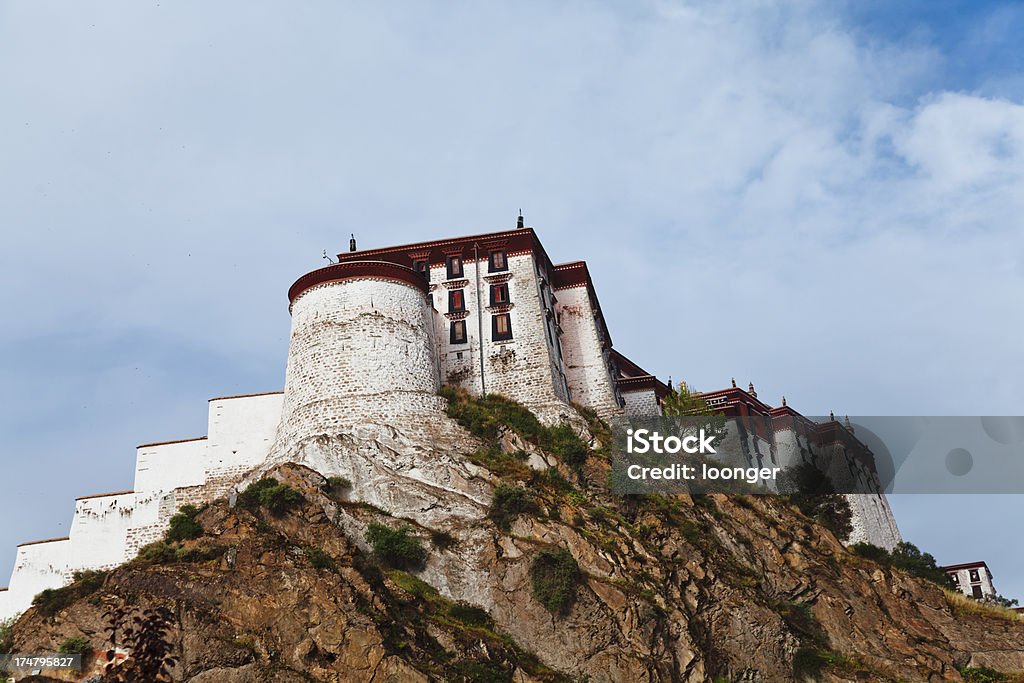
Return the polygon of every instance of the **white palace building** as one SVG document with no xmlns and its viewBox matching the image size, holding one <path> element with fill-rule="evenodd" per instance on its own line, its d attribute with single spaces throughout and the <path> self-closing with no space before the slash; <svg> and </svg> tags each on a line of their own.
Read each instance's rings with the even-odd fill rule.
<svg viewBox="0 0 1024 683">
<path fill-rule="evenodd" d="M 172 515 L 184 504 L 206 502 L 230 493 L 246 475 L 270 462 L 287 461 L 294 445 L 317 434 L 344 433 L 365 421 L 399 424 L 410 419 L 439 420 L 445 405 L 437 391 L 447 383 L 478 393 L 499 393 L 525 404 L 548 423 L 574 411 L 571 404 L 589 407 L 606 419 L 621 415 L 657 415 L 669 387 L 615 350 L 586 262 L 552 263 L 533 229 L 524 226 L 521 215 L 515 230 L 359 251 L 352 239 L 349 251 L 338 255 L 338 262 L 303 275 L 288 290 L 292 325 L 284 391 L 210 399 L 207 436 L 137 446 L 133 490 L 78 497 L 69 536 L 20 544 L 8 589 L 0 589 L 0 619 L 24 612 L 39 591 L 68 584 L 76 571 L 111 568 L 133 558 L 141 546 L 161 538 Z M 786 463 L 824 446 L 844 449 L 852 470 L 865 475 L 872 493 L 850 495 L 855 527 L 851 542 L 868 541 L 891 549 L 901 538 L 873 471 L 869 450 L 841 423 L 814 424 L 786 405 L 775 409 L 758 400 L 752 385 L 747 391 L 733 387 L 703 395 L 726 415 L 762 417 L 766 433 L 751 435 L 751 451 L 759 460 Z M 778 453 L 780 443 L 789 444 L 790 453 Z"/>
</svg>

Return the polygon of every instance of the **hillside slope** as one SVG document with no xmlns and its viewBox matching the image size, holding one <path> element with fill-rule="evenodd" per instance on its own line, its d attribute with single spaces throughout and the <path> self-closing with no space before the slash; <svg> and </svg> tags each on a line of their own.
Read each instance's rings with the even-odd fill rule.
<svg viewBox="0 0 1024 683">
<path fill-rule="evenodd" d="M 543 427 L 514 406 L 452 395 L 453 416 L 474 433 L 475 452 L 449 454 L 491 500 L 461 499 L 458 515 L 444 516 L 436 505 L 425 511 L 422 491 L 401 495 L 421 482 L 396 474 L 388 511 L 366 503 L 369 492 L 331 480 L 301 464 L 282 464 L 265 473 L 302 494 L 293 506 L 219 500 L 197 515 L 200 538 L 159 547 L 103 577 L 65 589 L 43 609 L 32 609 L 14 626 L 14 652 L 51 651 L 71 637 L 82 636 L 98 650 L 106 648 L 105 615 L 115 605 L 135 610 L 165 604 L 174 614 L 168 640 L 178 661 L 172 671 L 174 681 L 572 681 L 780 681 L 793 680 L 958 681 L 961 668 L 985 666 L 1004 672 L 1024 671 L 1024 622 L 994 610 L 967 609 L 934 585 L 853 555 L 826 530 L 781 499 L 750 496 L 613 497 L 607 490 L 608 462 L 600 444 L 608 435 L 592 417 L 581 443 L 582 419 L 574 418 L 575 430 Z M 367 540 L 379 526 L 409 529 L 393 554 Z M 322 454 L 336 447 L 335 437 L 323 436 L 307 445 Z M 420 564 L 411 537 L 427 552 Z"/>
</svg>

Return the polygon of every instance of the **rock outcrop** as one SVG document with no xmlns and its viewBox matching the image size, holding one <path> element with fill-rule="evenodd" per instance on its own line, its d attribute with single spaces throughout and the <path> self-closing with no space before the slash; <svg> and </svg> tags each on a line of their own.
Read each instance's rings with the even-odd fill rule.
<svg viewBox="0 0 1024 683">
<path fill-rule="evenodd" d="M 68 638 L 82 635 L 100 652 L 108 646 L 104 630 L 111 607 L 169 606 L 173 612 L 173 680 L 178 681 L 610 681 L 958 681 L 964 668 L 986 666 L 1004 672 L 1024 671 L 1024 622 L 1004 610 L 966 607 L 936 585 L 854 555 L 828 531 L 780 498 L 745 496 L 615 497 L 607 489 L 609 462 L 600 445 L 608 436 L 591 416 L 589 432 L 578 415 L 571 434 L 533 423 L 504 426 L 472 414 L 462 420 L 476 436 L 444 424 L 433 438 L 380 430 L 311 437 L 298 446 L 300 455 L 263 473 L 301 493 L 301 502 L 282 510 L 220 499 L 197 515 L 202 536 L 146 553 L 84 589 L 76 583 L 56 608 L 29 610 L 13 628 L 14 652 L 52 651 Z M 425 560 L 400 569 L 367 540 L 370 525 L 404 528 L 427 551 Z M 559 575 L 560 602 L 554 612 L 539 599 L 546 576 L 536 570 L 539 556 L 566 550 L 579 570 Z"/>
</svg>

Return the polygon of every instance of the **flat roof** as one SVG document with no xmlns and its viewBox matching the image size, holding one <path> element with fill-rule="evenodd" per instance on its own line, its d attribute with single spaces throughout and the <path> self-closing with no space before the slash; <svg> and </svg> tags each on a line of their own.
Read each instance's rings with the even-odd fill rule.
<svg viewBox="0 0 1024 683">
<path fill-rule="evenodd" d="M 983 561 L 976 561 L 978 562 L 973 562 L 951 565 L 940 567 L 943 571 L 953 571 L 957 570 L 984 567 L 987 569 L 987 564 Z"/>
<path fill-rule="evenodd" d="M 76 500 L 82 500 L 96 498 L 106 497 L 110 496 L 131 494 L 135 492 L 132 490 L 125 490 L 121 491 L 93 494 L 77 497 Z"/>
<path fill-rule="evenodd" d="M 222 400 L 239 399 L 243 398 L 256 397 L 279 394 L 284 394 L 283 389 L 278 391 L 273 391 L 236 395 L 215 397 L 208 399 L 208 402 Z"/>
<path fill-rule="evenodd" d="M 158 442 L 146 443 L 138 445 L 136 448 L 150 447 L 183 443 L 202 440 L 206 440 L 208 436 L 204 436 L 200 437 L 197 437 L 182 439 Z"/>
<path fill-rule="evenodd" d="M 69 537 L 59 537 L 33 541 L 22 543 L 17 545 L 17 547 L 21 547 L 39 544 L 49 543 L 54 542 L 65 541 L 69 540 Z"/>
</svg>

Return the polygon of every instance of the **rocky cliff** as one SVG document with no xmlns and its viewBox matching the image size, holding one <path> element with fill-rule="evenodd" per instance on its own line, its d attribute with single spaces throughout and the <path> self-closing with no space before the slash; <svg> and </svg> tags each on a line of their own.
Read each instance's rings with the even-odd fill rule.
<svg viewBox="0 0 1024 683">
<path fill-rule="evenodd" d="M 1024 623 L 1008 612 L 971 606 L 930 583 L 857 556 L 782 498 L 744 496 L 614 497 L 608 490 L 607 430 L 591 416 L 573 414 L 561 427 L 545 427 L 512 403 L 450 394 L 452 420 L 407 432 L 381 427 L 308 439 L 285 461 L 250 478 L 271 477 L 284 485 L 275 496 L 244 495 L 214 502 L 192 517 L 197 525 L 179 541 L 156 544 L 131 563 L 49 595 L 13 628 L 13 652 L 50 652 L 73 638 L 84 638 L 95 651 L 87 677 L 99 671 L 111 610 L 167 606 L 173 614 L 167 639 L 177 660 L 170 672 L 174 681 L 694 681 L 958 681 L 968 667 L 1024 672 Z"/>
</svg>

